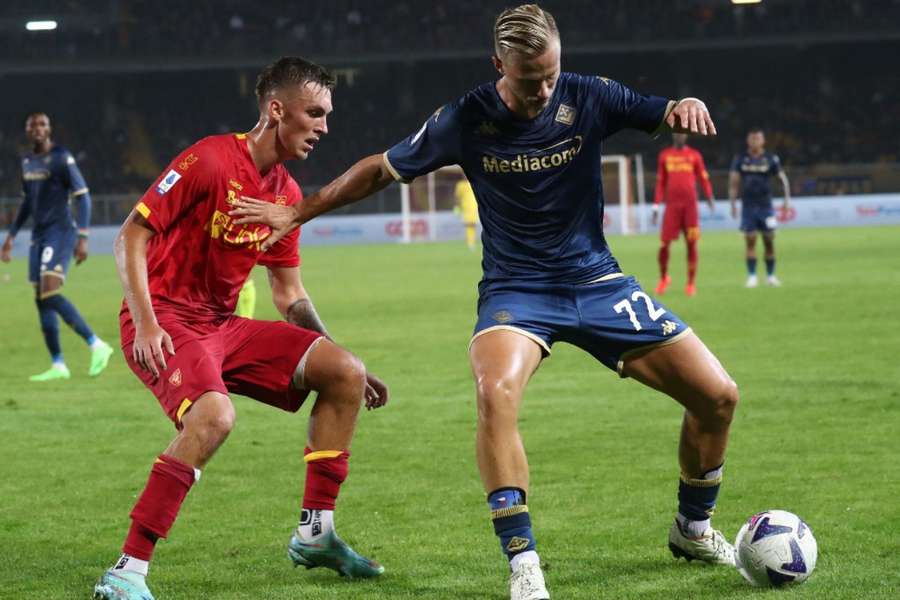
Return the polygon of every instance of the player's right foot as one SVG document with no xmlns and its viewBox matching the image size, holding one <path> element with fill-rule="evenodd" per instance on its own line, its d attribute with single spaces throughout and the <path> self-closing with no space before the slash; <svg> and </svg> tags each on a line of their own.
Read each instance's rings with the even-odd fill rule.
<svg viewBox="0 0 900 600">
<path fill-rule="evenodd" d="M 510 600 L 549 600 L 550 596 L 547 590 L 542 572 L 539 564 L 532 562 L 523 562 L 519 563 L 510 576 Z"/>
<path fill-rule="evenodd" d="M 93 600 L 155 600 L 146 585 L 144 576 L 131 571 L 117 570 L 110 569 L 104 573 L 94 588 Z"/>
<path fill-rule="evenodd" d="M 675 558 L 684 558 L 689 562 L 693 560 L 699 560 L 710 564 L 735 565 L 735 549 L 725 538 L 721 532 L 710 527 L 700 536 L 695 538 L 689 537 L 683 533 L 676 519 L 671 528 L 669 534 L 669 548 Z"/>
<path fill-rule="evenodd" d="M 655 295 L 663 295 L 666 291 L 668 287 L 671 282 L 671 275 L 666 275 L 660 279 L 655 289 Z"/>
<path fill-rule="evenodd" d="M 350 578 L 367 578 L 379 576 L 384 572 L 384 567 L 380 564 L 358 554 L 333 532 L 329 532 L 314 541 L 305 541 L 296 533 L 292 536 L 288 546 L 288 554 L 295 566 L 304 566 L 308 569 L 319 567 L 326 567 L 337 571 L 340 575 Z"/>
<path fill-rule="evenodd" d="M 104 342 L 100 342 L 98 346 L 91 351 L 91 362 L 89 370 L 89 375 L 93 377 L 99 375 L 107 366 L 111 356 L 114 352 L 112 347 L 108 344 Z"/>
<path fill-rule="evenodd" d="M 767 278 L 767 285 L 774 287 L 779 287 L 782 285 L 779 279 L 774 275 L 769 275 Z"/>
<path fill-rule="evenodd" d="M 29 377 L 29 381 L 34 382 L 43 382 L 55 380 L 62 380 L 70 378 L 70 373 L 65 364 L 53 364 L 50 369 L 41 373 Z"/>
<path fill-rule="evenodd" d="M 756 275 L 750 275 L 747 279 L 745 285 L 746 288 L 756 288 L 758 284 L 758 280 Z"/>
<path fill-rule="evenodd" d="M 688 283 L 685 289 L 685 293 L 688 297 L 692 297 L 696 295 L 697 291 L 696 289 L 696 285 L 693 283 Z"/>
</svg>

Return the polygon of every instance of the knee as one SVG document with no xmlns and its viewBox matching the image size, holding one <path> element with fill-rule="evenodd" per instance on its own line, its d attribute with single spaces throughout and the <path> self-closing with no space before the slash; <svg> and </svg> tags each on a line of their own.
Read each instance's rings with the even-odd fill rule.
<svg viewBox="0 0 900 600">
<path fill-rule="evenodd" d="M 365 365 L 358 357 L 347 351 L 342 351 L 332 366 L 333 372 L 329 384 L 348 391 L 334 396 L 337 400 L 358 406 L 362 398 L 365 388 L 367 371 Z"/>
<path fill-rule="evenodd" d="M 190 428 L 196 434 L 211 443 L 218 444 L 225 440 L 233 429 L 235 422 L 235 411 L 233 405 L 225 394 L 218 393 L 208 393 L 198 401 L 198 405 L 191 412 L 196 413 L 184 421 L 186 429 Z M 201 409 L 199 402 L 205 401 L 209 404 Z"/>
<path fill-rule="evenodd" d="M 520 393 L 509 379 L 489 377 L 478 377 L 476 381 L 478 414 L 479 423 L 487 425 L 500 422 L 517 420 L 517 407 Z"/>
<path fill-rule="evenodd" d="M 726 426 L 731 424 L 739 399 L 739 394 L 737 385 L 729 376 L 719 387 L 710 399 L 710 404 L 712 408 L 711 415 L 717 422 Z"/>
</svg>

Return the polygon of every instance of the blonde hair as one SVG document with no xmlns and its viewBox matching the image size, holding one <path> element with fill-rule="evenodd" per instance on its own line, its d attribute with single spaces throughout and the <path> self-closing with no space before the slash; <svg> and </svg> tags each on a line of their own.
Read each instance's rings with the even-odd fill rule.
<svg viewBox="0 0 900 600">
<path fill-rule="evenodd" d="M 526 4 L 504 10 L 495 21 L 494 32 L 495 55 L 501 58 L 511 52 L 517 53 L 529 57 L 538 56 L 542 54 L 549 48 L 553 41 L 560 38 L 555 20 L 549 12 L 540 8 L 537 4 Z"/>
</svg>

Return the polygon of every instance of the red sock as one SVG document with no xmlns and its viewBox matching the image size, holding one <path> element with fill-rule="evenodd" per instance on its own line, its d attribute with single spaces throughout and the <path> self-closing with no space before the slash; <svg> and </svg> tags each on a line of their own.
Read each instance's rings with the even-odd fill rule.
<svg viewBox="0 0 900 600">
<path fill-rule="evenodd" d="M 307 447 L 304 452 L 307 469 L 305 489 L 302 507 L 308 509 L 334 510 L 336 501 L 341 485 L 346 478 L 349 470 L 348 460 L 350 456 L 348 452 L 339 450 L 313 451 Z"/>
<path fill-rule="evenodd" d="M 661 278 L 665 278 L 667 274 L 667 268 L 669 257 L 669 244 L 664 244 L 660 246 L 658 257 L 658 261 L 660 270 Z"/>
<path fill-rule="evenodd" d="M 697 241 L 695 240 L 687 241 L 688 265 L 688 281 L 691 285 L 694 283 L 696 274 L 699 257 Z"/>
<path fill-rule="evenodd" d="M 183 501 L 194 482 L 196 477 L 194 468 L 167 455 L 160 455 L 153 465 L 148 481 L 141 496 L 134 507 L 130 515 L 132 523 L 123 547 L 123 552 L 140 560 L 150 561 L 157 540 L 165 537 L 174 522 Z"/>
</svg>

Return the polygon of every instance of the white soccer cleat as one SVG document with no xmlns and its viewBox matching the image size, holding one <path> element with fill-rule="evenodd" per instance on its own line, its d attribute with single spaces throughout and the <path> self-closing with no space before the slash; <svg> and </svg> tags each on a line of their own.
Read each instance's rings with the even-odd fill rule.
<svg viewBox="0 0 900 600">
<path fill-rule="evenodd" d="M 510 576 L 510 600 L 549 600 L 550 596 L 547 590 L 542 572 L 539 564 L 524 561 L 519 563 Z"/>
<path fill-rule="evenodd" d="M 767 285 L 773 287 L 779 287 L 782 285 L 779 279 L 774 275 L 769 275 L 767 278 Z"/>
<path fill-rule="evenodd" d="M 750 275 L 747 279 L 745 285 L 746 288 L 756 288 L 758 285 L 758 280 L 756 275 Z"/>
<path fill-rule="evenodd" d="M 710 527 L 700 537 L 694 538 L 689 537 L 684 534 L 676 521 L 672 526 L 669 533 L 669 548 L 675 558 L 684 558 L 688 561 L 697 560 L 711 564 L 717 564 L 735 566 L 735 551 L 733 546 L 729 543 L 721 532 Z"/>
</svg>

